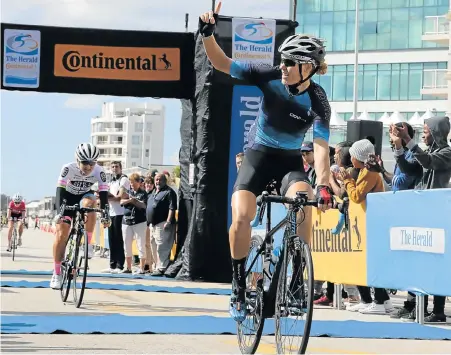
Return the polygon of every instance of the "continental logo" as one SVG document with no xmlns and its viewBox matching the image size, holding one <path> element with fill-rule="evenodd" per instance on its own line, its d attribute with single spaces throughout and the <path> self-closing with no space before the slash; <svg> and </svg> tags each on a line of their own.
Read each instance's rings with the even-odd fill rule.
<svg viewBox="0 0 451 355">
<path fill-rule="evenodd" d="M 180 80 L 180 48 L 155 48 L 133 47 L 115 47 L 99 46 L 55 44 L 54 75 L 60 77 L 66 77 L 115 80 L 144 81 L 176 81 Z"/>
<path fill-rule="evenodd" d="M 331 229 L 320 228 L 318 221 L 316 221 L 312 227 L 312 248 L 313 252 L 326 253 L 339 253 L 358 252 L 362 252 L 361 245 L 361 237 L 357 222 L 357 217 L 351 222 L 350 225 L 356 237 L 354 241 L 351 232 L 343 228 L 342 232 L 339 234 L 333 234 Z"/>
</svg>

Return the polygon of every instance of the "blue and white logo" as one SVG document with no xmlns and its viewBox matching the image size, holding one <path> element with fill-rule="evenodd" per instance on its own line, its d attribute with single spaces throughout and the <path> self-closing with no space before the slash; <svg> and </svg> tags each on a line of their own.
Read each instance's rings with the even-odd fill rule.
<svg viewBox="0 0 451 355">
<path fill-rule="evenodd" d="M 14 87 L 35 88 L 39 88 L 40 64 L 40 47 L 41 35 L 40 31 L 28 30 L 6 29 L 4 31 L 3 72 L 3 85 L 6 87 Z"/>
<path fill-rule="evenodd" d="M 274 52 L 276 28 L 276 20 L 271 20 L 240 18 L 232 18 L 232 59 L 244 62 L 264 63 L 266 64 L 273 65 L 274 59 Z"/>
</svg>

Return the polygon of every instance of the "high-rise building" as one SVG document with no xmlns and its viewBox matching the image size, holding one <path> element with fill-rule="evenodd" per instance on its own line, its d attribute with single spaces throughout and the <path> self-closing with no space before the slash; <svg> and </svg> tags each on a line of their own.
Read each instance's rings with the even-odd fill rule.
<svg viewBox="0 0 451 355">
<path fill-rule="evenodd" d="M 449 60 L 449 44 L 450 38 L 448 14 L 450 5 L 448 0 L 359 0 L 359 41 L 358 112 L 367 112 L 370 118 L 378 119 L 385 113 L 391 114 L 397 110 L 408 121 L 416 111 L 420 116 L 428 110 L 437 115 L 443 115 L 451 112 L 451 106 L 448 101 L 448 91 L 451 87 L 448 83 L 447 71 Z M 353 115 L 354 54 L 355 42 L 355 0 L 298 0 L 296 19 L 299 23 L 297 33 L 313 34 L 326 40 L 327 62 L 329 66 L 327 75 L 315 78 L 326 91 L 332 106 L 346 121 Z"/>
<path fill-rule="evenodd" d="M 98 161 L 100 165 L 108 166 L 113 161 L 121 161 L 123 168 L 128 168 L 141 166 L 148 169 L 152 165 L 161 165 L 163 160 L 165 113 L 164 106 L 151 103 L 141 103 L 111 102 L 109 103 L 104 103 L 102 109 L 102 115 L 91 119 L 91 140 L 100 150 L 100 157 Z"/>
</svg>

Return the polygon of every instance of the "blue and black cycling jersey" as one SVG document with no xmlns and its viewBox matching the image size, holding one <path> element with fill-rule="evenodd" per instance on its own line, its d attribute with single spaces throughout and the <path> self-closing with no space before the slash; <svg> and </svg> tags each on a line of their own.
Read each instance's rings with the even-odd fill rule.
<svg viewBox="0 0 451 355">
<path fill-rule="evenodd" d="M 329 142 L 329 125 L 331 110 L 326 94 L 322 87 L 312 81 L 307 90 L 300 95 L 291 95 L 281 81 L 281 68 L 258 64 L 248 64 L 233 61 L 230 70 L 230 75 L 235 78 L 244 80 L 260 88 L 264 95 L 262 105 L 254 124 L 249 134 L 249 148 L 257 150 L 262 146 L 284 150 L 299 150 L 307 131 L 313 124 L 313 139 L 322 139 Z"/>
</svg>

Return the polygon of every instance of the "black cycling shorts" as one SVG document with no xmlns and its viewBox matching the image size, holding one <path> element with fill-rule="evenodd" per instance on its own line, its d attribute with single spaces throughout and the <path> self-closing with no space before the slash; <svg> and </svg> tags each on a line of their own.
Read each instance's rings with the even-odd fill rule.
<svg viewBox="0 0 451 355">
<path fill-rule="evenodd" d="M 91 190 L 87 192 L 80 195 L 76 195 L 65 191 L 64 195 L 64 199 L 66 199 L 66 205 L 68 206 L 72 206 L 76 204 L 80 205 L 81 207 L 81 200 L 85 198 L 95 198 L 95 196 L 94 191 Z M 76 211 L 70 210 L 65 210 L 62 216 L 65 216 L 73 218 L 75 217 Z"/>
<path fill-rule="evenodd" d="M 248 148 L 245 153 L 234 187 L 233 191 L 244 190 L 252 192 L 255 196 L 259 196 L 265 190 L 267 186 L 273 179 L 281 184 L 280 192 L 283 196 L 292 184 L 300 181 L 310 183 L 304 169 L 302 156 L 300 150 L 293 151 L 289 151 L 265 147 L 264 150 L 256 150 Z"/>
</svg>

